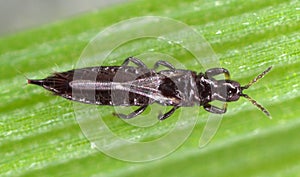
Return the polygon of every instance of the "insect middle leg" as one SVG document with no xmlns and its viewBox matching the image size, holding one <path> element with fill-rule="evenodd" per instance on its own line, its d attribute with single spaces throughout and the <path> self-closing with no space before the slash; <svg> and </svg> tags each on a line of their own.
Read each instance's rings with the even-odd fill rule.
<svg viewBox="0 0 300 177">
<path fill-rule="evenodd" d="M 223 107 L 221 108 L 219 108 L 210 104 L 206 104 L 203 106 L 206 111 L 217 114 L 224 114 L 226 112 L 227 108 L 227 103 L 224 103 Z"/>
<path fill-rule="evenodd" d="M 164 66 L 172 70 L 176 70 L 176 69 L 173 65 L 166 61 L 160 60 L 161 61 L 157 61 L 154 65 L 153 69 L 156 70 L 159 66 L 160 65 Z"/>
<path fill-rule="evenodd" d="M 212 69 L 208 69 L 205 73 L 205 75 L 209 78 L 211 78 L 216 75 L 223 74 L 225 75 L 225 79 L 230 79 L 230 74 L 228 70 L 224 68 L 210 68 Z"/>
<path fill-rule="evenodd" d="M 129 57 L 125 59 L 122 65 L 122 66 L 126 66 L 130 63 L 128 62 L 131 62 L 137 65 L 138 67 L 147 68 L 147 67 L 142 61 L 137 58 L 131 57 Z"/>
<path fill-rule="evenodd" d="M 163 115 L 159 115 L 158 118 L 159 120 L 163 120 L 171 116 L 180 106 L 174 106 L 171 110 L 164 114 Z"/>
<path fill-rule="evenodd" d="M 114 115 L 120 117 L 118 118 L 126 119 L 130 119 L 139 115 L 144 112 L 148 105 L 145 105 L 138 108 L 138 109 L 127 115 L 123 114 L 114 113 Z"/>
</svg>

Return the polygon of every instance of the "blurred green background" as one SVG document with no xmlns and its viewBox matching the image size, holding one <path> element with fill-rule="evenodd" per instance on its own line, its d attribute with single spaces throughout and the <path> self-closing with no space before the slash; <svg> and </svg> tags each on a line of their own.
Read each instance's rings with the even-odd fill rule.
<svg viewBox="0 0 300 177">
<path fill-rule="evenodd" d="M 299 71 L 300 65 L 300 5 L 297 0 L 285 1 L 280 0 L 252 1 L 231 0 L 227 1 L 185 1 L 175 0 L 169 1 L 144 0 L 129 2 L 78 16 L 71 19 L 60 21 L 0 38 L 0 158 L 0 176 L 193 176 L 298 176 L 300 172 L 300 145 L 299 141 L 300 129 Z M 273 70 L 262 80 L 246 92 L 264 105 L 272 114 L 273 120 L 266 119 L 265 115 L 244 99 L 230 103 L 219 130 L 209 145 L 202 149 L 198 149 L 198 142 L 208 113 L 197 107 L 190 109 L 200 109 L 199 120 L 192 134 L 183 145 L 170 155 L 162 159 L 144 163 L 132 163 L 120 161 L 109 157 L 96 150 L 83 135 L 74 115 L 74 110 L 70 101 L 53 96 L 41 88 L 26 85 L 26 76 L 30 78 L 43 78 L 55 71 L 65 71 L 73 68 L 85 46 L 101 30 L 122 20 L 147 15 L 152 15 L 168 17 L 184 22 L 192 27 L 206 38 L 219 58 L 221 66 L 231 71 L 232 78 L 244 84 L 269 66 L 274 66 Z M 130 127 L 111 116 L 112 109 L 104 107 L 103 114 L 117 133 L 127 137 L 138 136 L 139 131 L 134 131 L 134 127 Z M 126 56 L 142 54 L 147 44 L 126 49 L 115 62 L 120 64 Z M 163 126 L 143 131 L 144 139 L 151 139 L 163 133 Z M 193 70 L 199 71 L 190 62 L 190 58 L 180 58 Z M 176 114 L 166 123 L 166 127 L 176 120 Z M 156 46 L 155 51 L 159 52 L 164 50 L 164 46 Z"/>
</svg>

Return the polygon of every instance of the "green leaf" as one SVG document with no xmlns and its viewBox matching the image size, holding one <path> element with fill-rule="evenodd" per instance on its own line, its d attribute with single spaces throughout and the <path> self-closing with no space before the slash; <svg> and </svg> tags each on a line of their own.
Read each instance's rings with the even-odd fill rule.
<svg viewBox="0 0 300 177">
<path fill-rule="evenodd" d="M 243 1 L 239 0 L 219 1 L 186 1 L 174 0 L 162 1 L 154 0 L 150 1 L 143 0 L 131 2 L 100 11 L 87 14 L 78 17 L 0 39 L 0 111 L 0 176 L 148 176 L 294 176 L 300 174 L 300 118 L 300 91 L 300 41 L 300 3 L 296 0 L 287 1 L 277 0 L 259 0 Z M 85 46 L 101 30 L 122 20 L 147 15 L 152 15 L 168 17 L 181 21 L 189 25 L 204 36 L 220 59 L 221 66 L 229 70 L 233 79 L 244 85 L 268 67 L 273 65 L 273 71 L 246 92 L 270 111 L 273 119 L 269 121 L 265 115 L 246 100 L 241 98 L 238 102 L 229 103 L 228 110 L 216 135 L 208 146 L 198 149 L 198 142 L 208 114 L 201 108 L 180 108 L 192 110 L 200 109 L 199 120 L 192 134 L 182 146 L 165 158 L 145 163 L 130 163 L 111 158 L 96 150 L 84 136 L 76 120 L 71 102 L 62 98 L 53 96 L 41 88 L 32 86 L 26 86 L 26 78 L 43 78 L 55 71 L 65 71 L 73 68 Z M 163 135 L 176 120 L 176 114 L 164 123 L 149 129 L 139 129 L 133 133 L 134 128 L 111 116 L 113 109 L 106 107 L 99 107 L 107 122 L 112 124 L 110 128 L 117 134 L 125 138 L 143 137 L 142 141 L 152 140 Z M 130 45 L 121 50 L 119 64 L 126 57 L 143 53 L 152 43 L 138 43 Z M 192 69 L 200 72 L 199 68 L 195 68 L 187 56 L 183 56 L 180 60 Z M 158 45 L 155 51 L 160 52 L 166 51 L 166 46 Z"/>
</svg>

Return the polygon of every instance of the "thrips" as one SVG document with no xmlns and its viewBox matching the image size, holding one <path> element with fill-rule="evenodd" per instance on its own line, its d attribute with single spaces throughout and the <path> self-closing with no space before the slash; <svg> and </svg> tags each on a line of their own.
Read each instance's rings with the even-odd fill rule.
<svg viewBox="0 0 300 177">
<path fill-rule="evenodd" d="M 165 61 L 157 61 L 152 69 L 148 68 L 140 59 L 130 57 L 125 60 L 121 66 L 105 66 L 91 67 L 71 70 L 66 72 L 56 73 L 44 79 L 34 80 L 28 79 L 28 83 L 38 85 L 64 98 L 71 100 L 89 104 L 117 106 L 140 106 L 137 110 L 127 115 L 123 114 L 116 114 L 118 117 L 126 119 L 132 118 L 142 113 L 146 109 L 149 104 L 157 103 L 166 106 L 173 106 L 171 110 L 162 115 L 157 116 L 161 121 L 169 117 L 180 107 L 203 106 L 205 110 L 212 113 L 221 114 L 225 113 L 227 108 L 227 102 L 237 101 L 241 96 L 247 99 L 254 105 L 264 113 L 270 117 L 270 113 L 260 104 L 243 92 L 269 72 L 272 67 L 268 68 L 251 81 L 246 86 L 241 86 L 239 82 L 230 80 L 230 75 L 228 70 L 223 68 L 215 68 L 209 69 L 204 73 L 197 73 L 194 71 L 177 69 L 171 64 Z M 223 107 L 216 107 L 210 103 L 215 100 L 224 102 Z M 224 74 L 225 79 L 218 80 L 213 77 L 220 74 Z M 166 70 L 156 71 L 159 66 L 163 66 L 167 68 Z M 135 63 L 136 67 L 128 66 L 129 62 Z"/>
</svg>

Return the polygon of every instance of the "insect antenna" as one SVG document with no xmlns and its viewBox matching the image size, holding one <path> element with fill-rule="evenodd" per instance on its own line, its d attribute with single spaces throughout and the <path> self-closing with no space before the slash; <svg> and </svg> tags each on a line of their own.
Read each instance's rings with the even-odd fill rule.
<svg viewBox="0 0 300 177">
<path fill-rule="evenodd" d="M 256 82 L 260 79 L 264 77 L 272 68 L 272 66 L 269 67 L 259 75 L 251 81 L 246 85 L 242 87 L 242 90 L 247 89 Z"/>
<path fill-rule="evenodd" d="M 254 105 L 264 113 L 271 119 L 272 119 L 271 114 L 270 116 L 269 110 L 268 112 L 266 108 L 265 108 L 260 104 L 253 99 L 249 96 L 246 94 L 242 94 L 241 96 L 245 97 L 247 99 Z"/>
<path fill-rule="evenodd" d="M 246 94 L 241 93 L 240 96 L 245 97 L 247 99 L 254 105 L 264 113 L 271 119 L 271 115 L 270 114 L 267 110 L 266 108 L 265 108 L 260 104 L 253 99 L 249 96 Z M 260 79 L 264 77 L 272 68 L 272 66 L 269 67 L 259 75 L 248 83 L 247 85 L 241 87 L 242 91 L 249 88 L 249 87 L 255 83 Z"/>
</svg>

